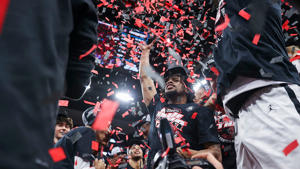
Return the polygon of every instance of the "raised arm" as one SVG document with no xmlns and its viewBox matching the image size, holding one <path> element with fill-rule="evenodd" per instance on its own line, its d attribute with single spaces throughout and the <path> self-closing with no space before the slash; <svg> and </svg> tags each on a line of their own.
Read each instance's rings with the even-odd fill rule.
<svg viewBox="0 0 300 169">
<path fill-rule="evenodd" d="M 157 92 L 153 81 L 146 73 L 145 70 L 146 67 L 150 66 L 149 55 L 150 55 L 150 51 L 152 47 L 155 42 L 155 39 L 151 44 L 147 45 L 145 44 L 141 44 L 140 47 L 142 51 L 141 57 L 140 60 L 139 73 L 140 71 L 140 80 L 142 92 L 143 98 L 146 105 L 147 107 Z"/>
</svg>

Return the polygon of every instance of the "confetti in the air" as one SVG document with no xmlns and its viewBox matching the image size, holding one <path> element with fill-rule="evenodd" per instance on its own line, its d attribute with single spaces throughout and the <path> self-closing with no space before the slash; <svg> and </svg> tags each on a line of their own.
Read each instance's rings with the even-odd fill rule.
<svg viewBox="0 0 300 169">
<path fill-rule="evenodd" d="M 295 140 L 292 142 L 284 148 L 283 152 L 285 155 L 286 156 L 287 156 L 294 150 L 299 146 L 298 140 Z"/>
<path fill-rule="evenodd" d="M 65 153 L 62 147 L 58 147 L 56 148 L 52 148 L 48 150 L 49 154 L 51 157 L 53 161 L 54 162 L 58 162 L 64 160 L 66 157 Z"/>
<path fill-rule="evenodd" d="M 104 99 L 102 103 L 101 104 L 101 111 L 98 113 L 97 114 L 95 121 L 93 124 L 92 128 L 96 130 L 107 130 L 112 121 L 115 114 L 119 106 L 119 103 L 115 102 L 110 100 Z"/>
<path fill-rule="evenodd" d="M 69 101 L 67 100 L 59 100 L 59 106 L 66 107 L 68 107 Z"/>
<path fill-rule="evenodd" d="M 8 8 L 10 0 L 1 0 L 0 3 L 0 35 L 1 35 L 3 27 L 3 25 L 5 21 L 6 15 Z"/>
</svg>

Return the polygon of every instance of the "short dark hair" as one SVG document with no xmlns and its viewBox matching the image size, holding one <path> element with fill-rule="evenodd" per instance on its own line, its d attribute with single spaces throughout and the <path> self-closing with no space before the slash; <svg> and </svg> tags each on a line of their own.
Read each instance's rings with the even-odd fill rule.
<svg viewBox="0 0 300 169">
<path fill-rule="evenodd" d="M 56 124 L 66 123 L 69 127 L 70 125 L 71 130 L 73 127 L 73 120 L 65 114 L 59 114 L 57 115 Z"/>
</svg>

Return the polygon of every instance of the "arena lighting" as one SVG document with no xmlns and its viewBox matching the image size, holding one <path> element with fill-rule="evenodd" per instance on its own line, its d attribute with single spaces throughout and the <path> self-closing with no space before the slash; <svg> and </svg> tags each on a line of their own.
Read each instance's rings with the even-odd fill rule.
<svg viewBox="0 0 300 169">
<path fill-rule="evenodd" d="M 203 85 L 206 85 L 207 83 L 208 82 L 204 79 L 199 82 Z"/>
<path fill-rule="evenodd" d="M 198 82 L 194 84 L 193 85 L 193 89 L 195 92 L 199 90 L 202 85 L 200 85 L 202 84 Z"/>
<path fill-rule="evenodd" d="M 198 81 L 194 84 L 193 85 L 193 90 L 196 92 L 197 91 L 202 87 L 206 85 L 207 85 L 207 81 L 204 79 L 202 80 L 196 80 Z"/>
<path fill-rule="evenodd" d="M 132 98 L 133 97 L 128 94 L 128 93 L 120 92 L 116 94 L 116 98 L 121 101 L 128 102 L 135 100 Z"/>
</svg>

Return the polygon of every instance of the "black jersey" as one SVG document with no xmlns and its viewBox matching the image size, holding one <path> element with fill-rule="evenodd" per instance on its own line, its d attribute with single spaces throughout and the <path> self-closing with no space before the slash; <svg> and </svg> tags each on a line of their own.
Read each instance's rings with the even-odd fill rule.
<svg viewBox="0 0 300 169">
<path fill-rule="evenodd" d="M 61 147 L 63 148 L 66 155 L 66 159 L 63 160 L 55 163 L 54 165 L 54 169 L 74 169 L 75 160 L 75 156 L 77 156 L 81 158 L 85 161 L 91 162 L 91 165 L 95 158 L 93 154 L 92 145 L 92 141 L 96 141 L 95 131 L 93 131 L 93 129 L 86 127 L 79 127 L 72 130 L 68 133 L 55 144 L 55 147 Z"/>
<path fill-rule="evenodd" d="M 195 103 L 179 104 L 168 104 L 164 102 L 161 102 L 159 95 L 157 94 L 149 105 L 148 107 L 151 117 L 151 124 L 149 134 L 149 144 L 150 148 L 147 165 L 149 169 L 151 165 L 151 161 L 157 152 L 161 150 L 162 146 L 159 140 L 157 130 L 159 126 L 160 119 L 165 118 L 169 121 L 172 128 L 174 132 L 175 140 L 180 140 L 176 143 L 183 142 L 189 145 L 189 149 L 199 150 L 204 149 L 204 143 L 219 143 L 216 127 L 212 111 L 205 107 L 201 107 Z"/>
</svg>

